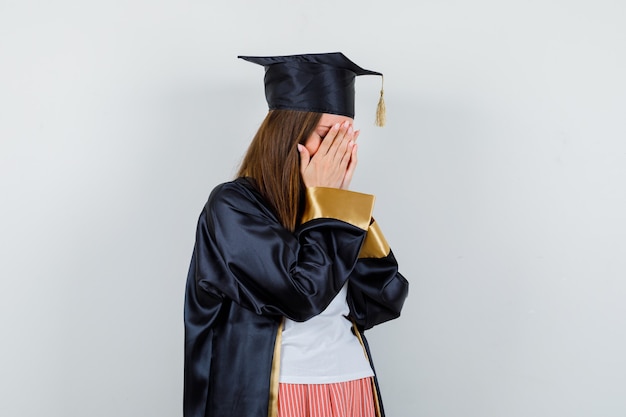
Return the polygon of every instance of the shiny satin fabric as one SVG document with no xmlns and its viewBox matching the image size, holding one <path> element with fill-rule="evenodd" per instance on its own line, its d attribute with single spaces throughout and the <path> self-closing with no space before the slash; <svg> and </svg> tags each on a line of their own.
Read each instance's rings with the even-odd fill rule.
<svg viewBox="0 0 626 417">
<path fill-rule="evenodd" d="M 360 228 L 364 230 L 368 230 L 372 217 L 372 212 L 375 199 L 373 195 L 366 194 L 334 188 L 320 187 L 308 187 L 305 193 L 305 207 L 302 217 L 302 223 L 318 218 L 331 218 L 344 221 Z"/>
<path fill-rule="evenodd" d="M 364 329 L 398 316 L 408 290 L 407 282 L 399 273 L 392 255 L 379 259 L 358 259 L 366 232 L 358 227 L 335 219 L 315 219 L 305 223 L 292 233 L 283 228 L 251 184 L 244 178 L 216 187 L 199 218 L 195 245 L 187 281 L 185 301 L 185 366 L 184 417 L 229 416 L 268 416 L 272 368 L 277 332 L 283 316 L 301 322 L 323 311 L 348 279 L 348 300 L 354 320 L 359 328 Z"/>
<path fill-rule="evenodd" d="M 390 248 L 377 222 L 372 221 L 368 229 L 367 235 L 359 256 L 361 258 L 383 258 L 389 255 L 390 251 Z"/>
<path fill-rule="evenodd" d="M 239 56 L 239 58 L 261 65 L 265 67 L 265 96 L 270 110 L 277 109 L 286 109 L 336 114 L 354 118 L 355 108 L 355 77 L 361 75 L 382 75 L 381 73 L 361 68 L 340 52 L 329 53 L 258 57 L 254 56 Z"/>
<path fill-rule="evenodd" d="M 354 118 L 355 108 L 355 74 L 350 70 L 331 68 L 325 65 L 305 63 L 287 63 L 267 67 L 264 80 L 266 99 L 268 103 L 269 109 L 287 109 L 337 114 Z"/>
</svg>

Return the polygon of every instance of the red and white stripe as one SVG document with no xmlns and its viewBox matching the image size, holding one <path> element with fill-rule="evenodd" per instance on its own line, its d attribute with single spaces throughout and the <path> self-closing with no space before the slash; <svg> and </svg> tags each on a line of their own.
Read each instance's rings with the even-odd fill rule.
<svg viewBox="0 0 626 417">
<path fill-rule="evenodd" d="M 371 377 L 357 380 L 337 383 L 323 384 L 292 384 L 280 383 L 278 399 L 278 417 L 375 417 L 375 410 Z"/>
</svg>

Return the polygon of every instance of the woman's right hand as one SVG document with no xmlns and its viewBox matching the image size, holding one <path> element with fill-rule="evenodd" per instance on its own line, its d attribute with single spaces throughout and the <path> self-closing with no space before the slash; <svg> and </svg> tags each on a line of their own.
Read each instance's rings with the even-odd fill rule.
<svg viewBox="0 0 626 417">
<path fill-rule="evenodd" d="M 301 172 L 304 183 L 306 187 L 315 187 L 346 188 L 346 176 L 350 177 L 347 182 L 348 184 L 354 170 L 356 162 L 356 154 L 354 159 L 354 163 L 350 164 L 353 154 L 357 153 L 355 141 L 358 136 L 358 132 L 355 132 L 350 122 L 347 121 L 342 124 L 337 123 L 332 127 L 324 138 L 316 153 L 311 157 L 307 149 L 302 145 L 298 145 L 301 162 Z"/>
</svg>

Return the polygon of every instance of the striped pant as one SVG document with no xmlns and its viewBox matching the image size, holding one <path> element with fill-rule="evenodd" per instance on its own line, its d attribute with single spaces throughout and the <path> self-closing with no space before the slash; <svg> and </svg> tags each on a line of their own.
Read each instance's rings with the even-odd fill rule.
<svg viewBox="0 0 626 417">
<path fill-rule="evenodd" d="M 279 384 L 278 407 L 278 417 L 375 417 L 375 410 L 371 377 L 357 380 L 337 383 L 323 384 Z"/>
</svg>

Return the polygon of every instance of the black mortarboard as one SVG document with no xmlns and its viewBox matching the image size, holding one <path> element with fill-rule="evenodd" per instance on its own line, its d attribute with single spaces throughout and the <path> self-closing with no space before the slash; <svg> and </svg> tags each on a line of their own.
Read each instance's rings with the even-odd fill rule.
<svg viewBox="0 0 626 417">
<path fill-rule="evenodd" d="M 247 61 L 261 65 L 265 67 L 265 94 L 270 110 L 277 109 L 286 109 L 336 114 L 354 118 L 355 90 L 355 77 L 361 75 L 378 75 L 382 77 L 382 73 L 364 69 L 357 65 L 339 52 L 329 53 L 263 57 L 243 56 L 237 57 Z M 377 114 L 377 125 L 384 126 L 384 112 L 383 89 L 381 93 Z"/>
</svg>

